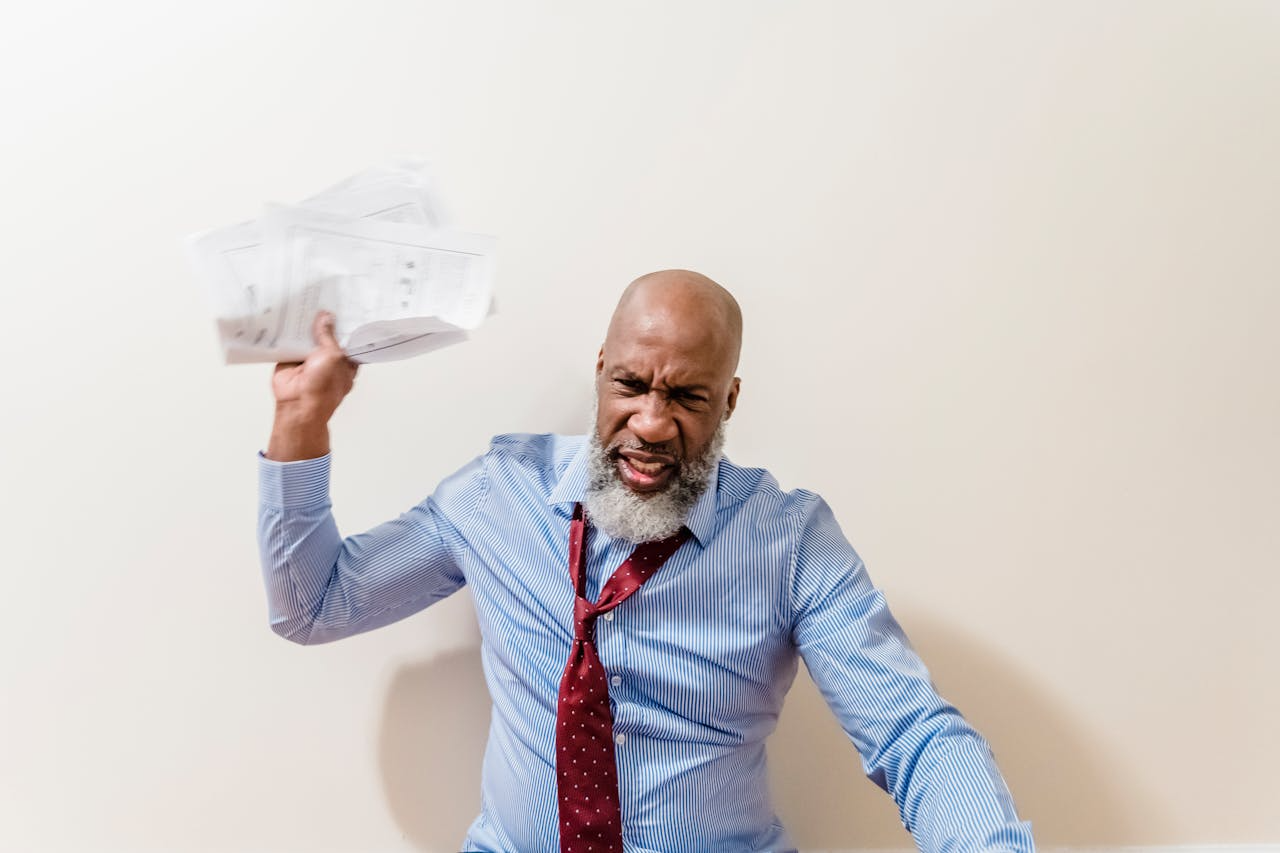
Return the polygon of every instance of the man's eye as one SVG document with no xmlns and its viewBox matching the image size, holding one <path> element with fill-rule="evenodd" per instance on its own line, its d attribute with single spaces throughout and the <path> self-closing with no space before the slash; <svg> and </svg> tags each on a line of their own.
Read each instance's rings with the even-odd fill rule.
<svg viewBox="0 0 1280 853">
<path fill-rule="evenodd" d="M 626 390 L 638 393 L 643 391 L 643 383 L 637 380 L 631 379 L 619 379 L 614 381 Z"/>
</svg>

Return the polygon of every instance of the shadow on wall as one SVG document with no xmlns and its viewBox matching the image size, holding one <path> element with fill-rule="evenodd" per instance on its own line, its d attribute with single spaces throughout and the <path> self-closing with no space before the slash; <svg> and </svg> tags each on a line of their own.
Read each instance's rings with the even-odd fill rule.
<svg viewBox="0 0 1280 853">
<path fill-rule="evenodd" d="M 899 618 L 930 672 L 938 689 L 989 741 L 1023 819 L 1031 821 L 1038 846 L 1052 846 L 1140 843 L 1159 811 L 1117 768 L 1107 763 L 1104 748 L 995 650 L 941 623 L 918 615 L 905 619 Z M 769 748 L 772 781 L 779 813 L 800 849 L 912 848 L 912 839 L 902 826 L 893 800 L 865 778 L 856 750 L 835 721 L 811 680 L 799 675 Z"/>
<path fill-rule="evenodd" d="M 379 737 L 379 762 L 387 804 L 400 830 L 416 849 L 433 852 L 459 850 L 467 829 L 479 811 L 481 762 L 489 721 L 489 698 L 482 671 L 478 646 L 446 653 L 396 670 L 388 688 Z"/>
</svg>

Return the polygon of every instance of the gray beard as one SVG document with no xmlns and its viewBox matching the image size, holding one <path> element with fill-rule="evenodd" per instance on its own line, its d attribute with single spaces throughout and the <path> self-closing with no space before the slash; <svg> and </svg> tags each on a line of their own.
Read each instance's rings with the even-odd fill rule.
<svg viewBox="0 0 1280 853">
<path fill-rule="evenodd" d="M 680 460 L 678 474 L 664 490 L 645 497 L 639 496 L 626 486 L 618 473 L 612 452 L 623 444 L 606 450 L 600 443 L 593 420 L 589 435 L 589 480 L 583 505 L 591 523 L 612 538 L 625 540 L 637 544 L 665 539 L 677 533 L 685 523 L 691 510 L 708 486 L 722 454 L 726 428 L 723 420 L 703 453 L 696 458 Z"/>
</svg>

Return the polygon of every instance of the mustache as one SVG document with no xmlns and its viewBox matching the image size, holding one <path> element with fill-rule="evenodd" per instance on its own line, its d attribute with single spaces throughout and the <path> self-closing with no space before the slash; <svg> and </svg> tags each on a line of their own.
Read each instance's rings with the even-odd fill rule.
<svg viewBox="0 0 1280 853">
<path fill-rule="evenodd" d="M 611 459 L 616 461 L 621 450 L 632 450 L 650 454 L 669 457 L 678 464 L 684 461 L 680 454 L 668 445 L 660 443 L 656 444 L 636 439 L 632 440 L 622 440 L 610 445 L 606 452 Z"/>
</svg>

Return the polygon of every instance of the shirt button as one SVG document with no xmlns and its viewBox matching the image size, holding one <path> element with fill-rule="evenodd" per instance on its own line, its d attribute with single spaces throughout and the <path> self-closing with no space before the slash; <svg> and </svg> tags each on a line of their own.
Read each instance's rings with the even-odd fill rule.
<svg viewBox="0 0 1280 853">
<path fill-rule="evenodd" d="M 613 621 L 613 612 L 607 612 L 603 614 L 603 618 L 607 621 Z"/>
<path fill-rule="evenodd" d="M 620 686 L 622 682 L 621 676 L 615 675 L 610 679 L 610 683 L 614 686 Z"/>
<path fill-rule="evenodd" d="M 615 736 L 615 742 L 619 745 L 623 745 L 626 740 L 625 734 L 620 733 Z"/>
</svg>

